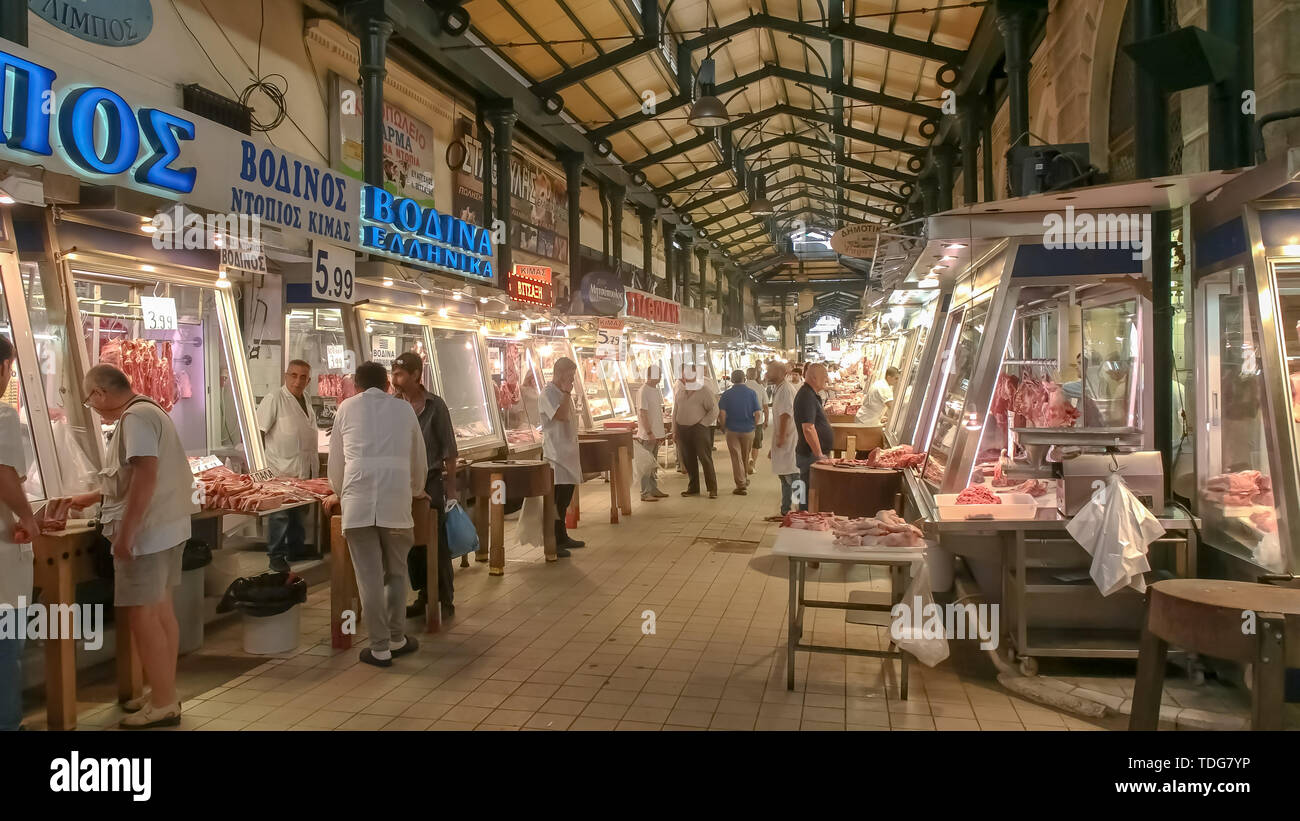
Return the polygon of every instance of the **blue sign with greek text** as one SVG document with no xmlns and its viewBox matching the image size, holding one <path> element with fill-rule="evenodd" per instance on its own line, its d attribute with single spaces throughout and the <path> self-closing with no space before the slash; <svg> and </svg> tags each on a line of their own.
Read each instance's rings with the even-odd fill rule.
<svg viewBox="0 0 1300 821">
<path fill-rule="evenodd" d="M 32 12 L 56 27 L 88 42 L 114 47 L 129 46 L 143 41 L 152 31 L 153 18 L 150 0 L 29 0 L 28 5 Z"/>
<path fill-rule="evenodd" d="M 491 235 L 486 229 L 428 207 L 423 207 L 414 199 L 397 197 L 382 188 L 366 185 L 362 188 L 361 243 L 363 248 L 407 263 L 486 281 L 495 281 Z"/>
</svg>

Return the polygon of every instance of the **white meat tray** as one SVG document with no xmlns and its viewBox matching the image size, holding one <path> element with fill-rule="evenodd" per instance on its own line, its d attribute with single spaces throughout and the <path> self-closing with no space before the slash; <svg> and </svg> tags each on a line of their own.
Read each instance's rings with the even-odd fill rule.
<svg viewBox="0 0 1300 821">
<path fill-rule="evenodd" d="M 995 520 L 1026 520 L 1035 518 L 1038 508 L 1037 501 L 1033 496 L 1023 493 L 999 494 L 1003 504 L 987 504 L 959 505 L 955 503 L 959 494 L 938 494 L 934 497 L 940 519 L 948 521 L 961 521 L 976 517 L 990 516 Z"/>
</svg>

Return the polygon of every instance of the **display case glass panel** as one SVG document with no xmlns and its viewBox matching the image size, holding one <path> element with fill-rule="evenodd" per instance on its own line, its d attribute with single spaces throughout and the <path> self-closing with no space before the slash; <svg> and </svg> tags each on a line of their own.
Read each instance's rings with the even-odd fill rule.
<svg viewBox="0 0 1300 821">
<path fill-rule="evenodd" d="M 430 328 L 436 360 L 439 394 L 447 404 L 459 446 L 463 449 L 475 447 L 499 438 L 499 422 L 489 395 L 479 335 L 476 330 L 441 328 Z"/>
<path fill-rule="evenodd" d="M 543 383 L 528 341 L 511 338 L 488 338 L 488 351 L 497 403 L 505 424 L 507 441 L 511 448 L 525 448 L 539 445 L 542 440 L 540 429 L 541 422 L 538 404 L 540 389 Z"/>
<path fill-rule="evenodd" d="M 46 499 L 47 493 L 40 462 L 38 457 L 32 428 L 33 420 L 28 411 L 26 391 L 22 383 L 21 366 L 16 356 L 12 377 L 4 393 L 0 395 L 0 401 L 16 411 L 19 419 L 19 433 L 25 466 L 19 466 L 17 473 L 23 480 L 23 489 L 28 500 L 34 502 Z M 12 297 L 15 302 L 15 311 L 22 311 L 21 295 L 6 292 L 0 281 L 0 333 L 11 342 L 16 341 L 7 303 Z"/>
<path fill-rule="evenodd" d="M 286 319 L 285 365 L 295 359 L 305 361 L 311 366 L 312 377 L 306 389 L 306 397 L 314 412 L 318 428 L 327 429 L 331 427 L 339 402 L 357 393 L 354 382 L 356 358 L 347 343 L 342 308 L 293 307 L 289 310 Z"/>
<path fill-rule="evenodd" d="M 90 412 L 81 403 L 81 373 L 73 366 L 72 349 L 66 323 L 60 320 L 68 315 L 64 293 L 59 286 L 56 266 L 48 263 L 22 262 L 19 266 L 22 295 L 34 342 L 39 374 L 55 447 L 56 465 L 47 465 L 47 470 L 58 469 L 62 494 L 86 493 L 97 486 L 97 466 L 101 461 L 101 445 L 95 434 L 95 423 Z"/>
<path fill-rule="evenodd" d="M 937 404 L 933 410 L 933 421 L 927 434 L 925 446 L 929 454 L 925 470 L 925 478 L 936 486 L 940 484 L 946 472 L 959 431 L 963 424 L 963 412 L 966 395 L 972 379 L 976 355 L 988 320 L 991 292 L 987 292 L 974 303 L 964 310 L 960 329 L 953 346 L 940 353 L 947 356 L 947 361 L 941 364 L 941 372 L 945 377 L 937 395 Z"/>
<path fill-rule="evenodd" d="M 1083 347 L 1081 365 L 1083 393 L 1080 405 L 1081 417 L 1079 425 L 1086 428 L 1137 427 L 1141 425 L 1141 387 L 1143 380 L 1141 356 L 1141 332 L 1136 298 L 1084 306 L 1081 312 L 1082 342 Z"/>
<path fill-rule="evenodd" d="M 542 388 L 552 380 L 554 364 L 559 358 L 567 358 L 579 365 L 574 388 L 570 395 L 575 410 L 583 421 L 583 427 L 589 429 L 593 426 L 592 417 L 586 397 L 583 381 L 583 371 L 570 339 L 563 337 L 539 337 L 533 340 L 532 350 L 537 356 L 537 366 L 541 373 L 543 383 Z"/>
<path fill-rule="evenodd" d="M 1264 418 L 1260 410 L 1264 394 L 1264 378 L 1260 359 L 1258 318 L 1244 285 L 1244 268 L 1213 276 L 1202 284 L 1205 332 L 1205 376 L 1201 401 L 1205 402 L 1204 425 L 1204 467 L 1199 483 L 1198 512 L 1203 519 L 1205 538 L 1216 545 L 1233 544 L 1248 552 L 1254 561 L 1264 567 L 1279 570 L 1284 566 L 1279 539 Z M 1295 324 L 1300 317 L 1295 303 L 1288 323 L 1286 294 L 1279 292 L 1282 322 L 1285 346 L 1295 354 Z M 1288 366 L 1296 373 L 1289 355 Z"/>
<path fill-rule="evenodd" d="M 216 288 L 160 279 L 147 282 L 133 282 L 116 275 L 101 276 L 91 269 L 73 269 L 73 285 L 78 304 L 80 323 L 91 365 L 109 363 L 126 371 L 136 392 L 150 397 L 170 413 L 188 457 L 215 455 L 231 469 L 243 474 L 255 470 L 245 432 L 252 430 L 251 419 L 245 419 L 241 401 L 230 371 L 230 357 L 244 355 L 237 328 L 227 327 L 230 295 Z M 151 321 L 142 307 L 141 297 L 166 297 L 175 300 L 176 329 L 147 329 Z"/>
<path fill-rule="evenodd" d="M 629 357 L 624 366 L 628 391 L 633 404 L 633 412 L 639 412 L 639 396 L 641 388 L 645 382 L 651 365 L 659 366 L 660 371 L 660 388 L 667 408 L 671 408 L 673 400 L 672 385 L 675 381 L 671 376 L 671 360 L 668 346 L 652 343 L 633 342 L 629 347 Z"/>
</svg>

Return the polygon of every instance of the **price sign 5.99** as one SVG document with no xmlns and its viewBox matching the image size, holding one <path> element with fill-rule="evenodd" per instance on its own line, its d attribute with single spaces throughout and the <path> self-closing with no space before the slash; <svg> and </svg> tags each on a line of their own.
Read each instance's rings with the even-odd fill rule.
<svg viewBox="0 0 1300 821">
<path fill-rule="evenodd" d="M 356 301 L 354 284 L 356 256 L 354 252 L 342 247 L 323 242 L 313 242 L 312 296 L 318 299 L 352 304 Z"/>
</svg>

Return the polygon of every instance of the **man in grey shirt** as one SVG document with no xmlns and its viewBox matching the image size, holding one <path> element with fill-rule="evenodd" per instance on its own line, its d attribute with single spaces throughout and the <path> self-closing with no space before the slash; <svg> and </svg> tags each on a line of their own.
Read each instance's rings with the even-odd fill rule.
<svg viewBox="0 0 1300 821">
<path fill-rule="evenodd" d="M 674 427 L 678 434 L 680 457 L 685 466 L 688 477 L 688 488 L 680 494 L 684 497 L 700 495 L 699 473 L 702 466 L 709 498 L 717 498 L 717 485 L 713 457 L 712 427 L 705 422 L 718 408 L 713 394 L 697 376 L 694 366 L 686 365 L 683 369 L 681 388 L 674 407 Z"/>
</svg>

